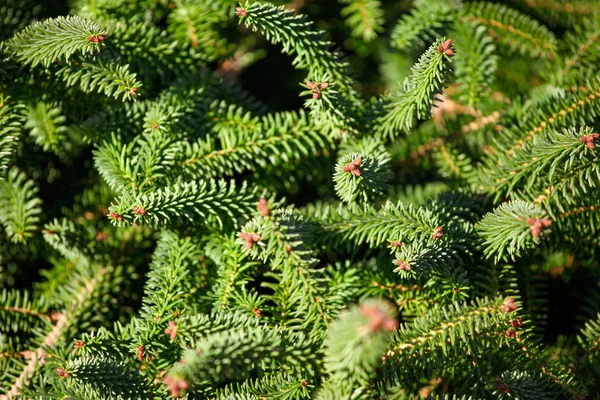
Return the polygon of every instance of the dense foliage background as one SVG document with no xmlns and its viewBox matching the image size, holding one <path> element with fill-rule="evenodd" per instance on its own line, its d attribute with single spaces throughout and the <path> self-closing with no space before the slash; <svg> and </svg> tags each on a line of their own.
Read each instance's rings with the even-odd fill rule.
<svg viewBox="0 0 600 400">
<path fill-rule="evenodd" d="M 600 136 L 598 130 L 600 103 L 600 4 L 594 0 L 518 0 L 485 2 L 453 0 L 306 0 L 238 3 L 227 0 L 0 0 L 0 398 L 139 399 L 143 398 L 254 399 L 372 399 L 377 398 L 600 399 L 600 217 Z"/>
</svg>

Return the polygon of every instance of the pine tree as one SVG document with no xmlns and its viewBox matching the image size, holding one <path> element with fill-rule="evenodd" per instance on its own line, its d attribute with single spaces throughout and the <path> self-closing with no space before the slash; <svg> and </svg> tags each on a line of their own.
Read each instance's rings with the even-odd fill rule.
<svg viewBox="0 0 600 400">
<path fill-rule="evenodd" d="M 600 13 L 597 0 L 417 1 L 345 0 L 322 2 L 203 0 L 80 0 L 74 1 L 4 0 L 0 7 L 0 399 L 339 399 L 600 399 Z"/>
</svg>

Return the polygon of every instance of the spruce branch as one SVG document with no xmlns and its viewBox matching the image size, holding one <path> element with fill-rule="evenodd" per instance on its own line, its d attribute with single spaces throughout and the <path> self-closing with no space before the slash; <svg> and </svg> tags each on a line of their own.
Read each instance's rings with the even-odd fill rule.
<svg viewBox="0 0 600 400">
<path fill-rule="evenodd" d="M 8 96 L 3 93 L 0 96 L 0 178 L 4 178 L 9 165 L 16 150 L 21 131 L 21 127 L 23 122 L 24 107 L 19 103 L 14 101 Z"/>
<path fill-rule="evenodd" d="M 26 115 L 27 119 L 24 126 L 26 129 L 30 129 L 30 134 L 35 138 L 35 142 L 46 151 L 51 151 L 58 154 L 66 145 L 68 127 L 64 125 L 66 118 L 62 112 L 60 104 L 51 104 L 43 102 L 39 102 L 35 104 L 28 106 Z"/>
<path fill-rule="evenodd" d="M 197 341 L 196 348 L 184 351 L 184 361 L 169 371 L 166 381 L 171 390 L 172 395 L 178 395 L 182 386 L 177 384 L 185 381 L 190 388 L 198 389 L 207 385 L 211 381 L 221 382 L 235 377 L 237 379 L 251 377 L 253 373 L 265 369 L 270 370 L 269 365 L 280 364 L 288 368 L 301 370 L 306 368 L 310 371 L 315 366 L 315 357 L 314 348 L 306 337 L 300 334 L 295 334 L 286 341 L 278 331 L 262 327 L 258 327 L 250 330 L 244 329 L 234 329 L 227 331 L 225 335 L 210 335 Z"/>
<path fill-rule="evenodd" d="M 313 125 L 306 114 L 301 111 L 297 113 L 288 112 L 273 114 L 269 114 L 254 123 L 245 118 L 241 121 L 236 118 L 224 123 L 234 126 L 222 128 L 218 125 L 214 128 L 219 129 L 219 139 L 212 138 L 202 139 L 186 146 L 184 153 L 179 162 L 179 168 L 184 176 L 195 177 L 210 175 L 229 175 L 258 167 L 275 166 L 291 161 L 310 157 L 333 147 L 332 139 L 317 125 Z"/>
<path fill-rule="evenodd" d="M 379 0 L 339 0 L 343 4 L 347 4 L 341 11 L 341 16 L 345 18 L 345 23 L 351 30 L 352 37 L 360 38 L 366 42 L 369 42 L 376 38 L 382 29 L 383 18 L 384 14 Z"/>
<path fill-rule="evenodd" d="M 139 370 L 133 369 L 125 363 L 106 358 L 96 357 L 83 357 L 68 361 L 57 368 L 60 376 L 59 367 L 63 372 L 63 379 L 58 380 L 58 389 L 78 397 L 94 398 L 108 396 L 112 398 L 139 398 L 147 393 L 150 388 L 146 379 Z"/>
<path fill-rule="evenodd" d="M 39 346 L 33 350 L 33 355 L 28 360 L 20 372 L 17 378 L 5 395 L 0 396 L 1 400 L 8 400 L 18 395 L 20 390 L 24 388 L 30 380 L 42 365 L 48 356 L 48 351 L 56 346 L 67 336 L 69 328 L 78 323 L 82 314 L 83 309 L 89 304 L 90 299 L 96 292 L 101 281 L 105 278 L 106 268 L 100 267 L 94 269 L 93 273 L 84 281 L 75 283 L 64 302 L 63 312 L 56 313 L 53 319 L 54 323 L 49 331 L 45 332 Z M 80 287 L 76 283 L 81 283 Z"/>
<path fill-rule="evenodd" d="M 254 208 L 255 200 L 254 191 L 247 188 L 246 184 L 237 187 L 233 182 L 228 183 L 223 180 L 203 180 L 205 181 L 179 183 L 152 191 L 148 193 L 135 196 L 127 193 L 118 198 L 109 209 L 112 223 L 118 226 L 129 225 L 136 222 L 157 226 L 167 223 L 181 222 L 185 220 L 193 221 L 200 216 L 203 224 L 215 223 L 221 227 L 226 220 L 237 221 L 238 217 L 247 215 Z"/>
<path fill-rule="evenodd" d="M 556 58 L 557 46 L 557 41 L 554 35 L 545 27 L 532 18 L 499 4 L 488 2 L 472 2 L 466 3 L 461 12 L 466 20 L 474 21 L 486 27 L 497 42 L 509 50 L 526 56 L 530 55 L 552 59 Z"/>
<path fill-rule="evenodd" d="M 344 243 L 349 239 L 359 244 L 366 243 L 372 246 L 379 246 L 390 241 L 409 241 L 421 239 L 429 241 L 440 226 L 439 218 L 430 211 L 424 208 L 415 208 L 411 205 L 405 206 L 401 203 L 394 204 L 388 201 L 379 209 L 366 205 L 362 208 L 354 206 L 348 207 L 326 207 L 320 210 L 316 209 L 309 212 L 308 219 L 319 226 L 323 231 L 324 236 L 331 235 L 336 243 Z"/>
<path fill-rule="evenodd" d="M 109 97 L 119 98 L 123 101 L 130 100 L 136 100 L 140 94 L 140 88 L 143 84 L 136 79 L 136 73 L 131 73 L 129 65 L 121 65 L 114 62 L 100 61 L 86 61 L 77 66 L 69 65 L 65 66 L 56 72 L 60 77 L 61 75 L 67 86 L 73 86 L 77 85 L 83 92 L 97 92 Z"/>
<path fill-rule="evenodd" d="M 502 204 L 493 211 L 485 215 L 481 221 L 477 224 L 476 229 L 484 241 L 484 254 L 489 258 L 493 257 L 497 262 L 508 255 L 512 257 L 520 256 L 522 250 L 532 248 L 539 244 L 542 237 L 547 236 L 552 221 L 546 218 L 544 213 L 539 207 L 521 200 L 515 200 Z"/>
<path fill-rule="evenodd" d="M 84 55 L 97 53 L 102 49 L 104 38 L 107 34 L 104 28 L 95 23 L 78 16 L 67 16 L 54 18 L 39 22 L 34 22 L 22 31 L 15 35 L 8 43 L 8 47 L 20 62 L 34 66 L 39 64 L 46 67 L 58 60 L 68 61 L 76 52 Z"/>
<path fill-rule="evenodd" d="M 379 155 L 367 155 L 355 153 L 345 154 L 338 159 L 333 177 L 336 193 L 340 199 L 346 203 L 350 203 L 356 200 L 366 203 L 384 192 L 391 177 L 391 172 L 388 167 L 389 159 L 389 155 L 385 152 Z"/>
<path fill-rule="evenodd" d="M 13 243 L 24 242 L 33 236 L 37 224 L 40 220 L 41 208 L 42 201 L 37 197 L 38 189 L 34 181 L 27 179 L 25 173 L 13 167 L 9 172 L 8 176 L 6 181 L 0 181 L 0 222 L 4 227 L 7 235 Z"/>
<path fill-rule="evenodd" d="M 452 1 L 448 2 L 435 0 L 433 1 L 421 1 L 410 12 L 406 14 L 397 22 L 392 31 L 391 38 L 391 45 L 401 50 L 407 50 L 419 46 L 425 46 L 433 40 L 444 35 L 447 29 L 452 25 L 457 8 L 458 2 Z"/>
<path fill-rule="evenodd" d="M 177 314 L 185 309 L 185 296 L 191 289 L 187 275 L 191 272 L 191 266 L 198 259 L 199 251 L 194 242 L 189 239 L 179 239 L 176 234 L 169 232 L 164 232 L 161 236 L 155 251 L 145 290 L 144 302 L 140 314 L 141 320 L 136 326 L 134 337 L 137 341 L 136 346 L 143 345 L 150 355 L 157 351 L 151 348 L 153 344 L 160 343 L 161 339 L 166 343 L 165 329 L 169 320 L 173 320 Z"/>
<path fill-rule="evenodd" d="M 272 268 L 281 274 L 281 285 L 286 287 L 290 304 L 286 304 L 287 309 L 293 304 L 295 309 L 291 317 L 307 317 L 302 324 L 303 328 L 311 328 L 312 334 L 321 333 L 327 328 L 332 318 L 323 284 L 323 278 L 319 277 L 318 271 L 314 269 L 317 260 L 312 256 L 311 251 L 305 244 L 311 241 L 309 228 L 301 215 L 293 210 L 278 209 L 273 211 L 270 216 L 256 218 L 244 225 L 240 234 L 240 241 L 253 257 L 264 260 L 269 260 Z"/>
<path fill-rule="evenodd" d="M 435 41 L 412 68 L 410 77 L 406 78 L 402 86 L 386 96 L 385 113 L 377 118 L 373 123 L 379 137 L 393 138 L 401 132 L 410 133 L 415 118 L 422 119 L 430 115 L 432 106 L 437 95 L 442 93 L 442 89 L 450 70 L 449 65 L 452 60 L 452 41 L 443 38 Z"/>
<path fill-rule="evenodd" d="M 348 85 L 347 64 L 337 52 L 329 50 L 332 44 L 325 36 L 325 32 L 312 29 L 312 23 L 302 14 L 294 15 L 293 11 L 286 10 L 282 5 L 278 7 L 269 3 L 253 2 L 245 2 L 237 11 L 240 21 L 251 27 L 254 31 L 258 30 L 265 35 L 267 39 L 274 43 L 282 43 L 284 53 L 297 54 L 292 65 L 302 69 L 309 69 L 314 74 L 329 74 L 340 85 Z"/>
<path fill-rule="evenodd" d="M 390 347 L 384 357 L 384 379 L 403 381 L 409 376 L 402 376 L 402 371 L 407 369 L 407 365 L 416 365 L 421 367 L 434 366 L 440 360 L 453 354 L 457 354 L 459 358 L 474 353 L 476 348 L 490 340 L 496 347 L 505 340 L 504 330 L 513 311 L 505 313 L 501 298 L 494 299 L 477 299 L 470 305 L 459 305 L 458 303 L 442 308 L 436 306 L 425 315 L 408 324 L 403 324 L 392 339 Z"/>
<path fill-rule="evenodd" d="M 398 327 L 395 308 L 390 303 L 372 299 L 363 301 L 359 306 L 352 307 L 341 315 L 332 325 L 326 341 L 325 362 L 325 367 L 332 381 L 338 384 L 348 380 L 364 385 L 368 383 L 371 373 L 379 363 L 381 356 L 387 347 L 390 336 Z"/>
<path fill-rule="evenodd" d="M 461 102 L 470 107 L 477 107 L 482 101 L 481 97 L 488 92 L 493 82 L 498 58 L 495 54 L 495 49 L 492 38 L 489 37 L 484 26 L 474 23 L 455 23 L 452 35 L 457 51 L 457 55 L 455 59 L 456 82 L 458 85 L 459 90 L 457 98 Z"/>
</svg>

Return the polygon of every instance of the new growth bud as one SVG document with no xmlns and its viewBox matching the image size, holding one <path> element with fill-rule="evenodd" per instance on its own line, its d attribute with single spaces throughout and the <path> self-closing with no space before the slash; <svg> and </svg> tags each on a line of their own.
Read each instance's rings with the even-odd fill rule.
<svg viewBox="0 0 600 400">
<path fill-rule="evenodd" d="M 350 172 L 357 177 L 361 175 L 361 171 L 359 167 L 362 165 L 362 159 L 358 158 L 349 163 L 344 166 L 343 171 L 346 172 Z"/>
<path fill-rule="evenodd" d="M 449 39 L 447 40 L 437 48 L 438 52 L 443 53 L 449 56 L 452 56 L 453 54 L 453 49 L 451 48 L 452 44 L 452 41 L 453 40 Z"/>
<path fill-rule="evenodd" d="M 259 234 L 255 233 L 241 232 L 240 234 L 240 238 L 245 241 L 245 247 L 250 250 L 253 246 L 255 242 L 256 244 L 260 239 L 261 238 Z"/>
</svg>

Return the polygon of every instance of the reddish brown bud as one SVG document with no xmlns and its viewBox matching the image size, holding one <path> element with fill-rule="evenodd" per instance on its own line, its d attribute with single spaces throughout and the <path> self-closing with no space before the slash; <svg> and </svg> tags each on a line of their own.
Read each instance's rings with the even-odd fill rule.
<svg viewBox="0 0 600 400">
<path fill-rule="evenodd" d="M 308 380 L 304 380 L 300 382 L 301 385 L 305 387 L 309 385 L 309 381 Z"/>
<path fill-rule="evenodd" d="M 380 307 L 376 305 L 361 305 L 359 308 L 359 312 L 368 319 L 367 324 L 367 330 L 372 333 L 383 330 L 388 331 L 394 331 L 398 328 L 399 324 L 397 320 L 389 315 Z"/>
<path fill-rule="evenodd" d="M 237 16 L 243 17 L 247 17 L 248 13 L 247 14 L 247 10 L 242 7 L 236 7 L 235 11 Z"/>
<path fill-rule="evenodd" d="M 255 307 L 254 306 L 253 310 L 252 310 L 254 314 L 255 314 L 257 318 L 261 318 L 261 310 Z"/>
<path fill-rule="evenodd" d="M 530 227 L 532 236 L 534 237 L 538 237 L 544 229 L 548 228 L 552 223 L 552 221 L 548 219 L 538 219 L 531 217 L 527 218 L 527 222 Z"/>
<path fill-rule="evenodd" d="M 74 348 L 76 349 L 80 349 L 84 347 L 85 346 L 85 342 L 80 340 L 79 340 L 77 341 L 76 342 Z"/>
<path fill-rule="evenodd" d="M 119 221 L 119 222 L 123 220 L 122 216 L 115 212 L 110 212 L 110 214 L 109 214 L 112 219 Z"/>
<path fill-rule="evenodd" d="M 137 215 L 145 215 L 146 213 L 146 209 L 140 206 L 133 206 L 132 208 L 133 212 Z"/>
<path fill-rule="evenodd" d="M 362 164 L 362 159 L 358 158 L 349 163 L 344 166 L 343 171 L 346 172 L 350 172 L 357 177 L 361 175 L 361 171 L 359 168 Z"/>
<path fill-rule="evenodd" d="M 169 336 L 171 340 L 175 340 L 177 336 L 177 331 L 178 329 L 176 323 L 173 321 L 169 321 L 168 324 L 169 326 L 164 331 L 165 334 Z"/>
<path fill-rule="evenodd" d="M 137 94 L 138 88 L 134 87 L 130 90 L 129 94 L 133 96 L 136 96 Z"/>
<path fill-rule="evenodd" d="M 443 227 L 438 227 L 436 228 L 435 228 L 432 234 L 432 239 L 435 240 L 439 239 L 443 236 L 442 233 Z"/>
<path fill-rule="evenodd" d="M 590 150 L 594 149 L 595 146 L 594 141 L 599 139 L 600 138 L 600 134 L 596 133 L 592 133 L 594 134 L 585 135 L 580 138 L 580 141 L 586 145 Z"/>
<path fill-rule="evenodd" d="M 452 56 L 454 52 L 453 51 L 452 49 L 449 49 L 444 52 L 444 53 L 449 56 Z"/>
<path fill-rule="evenodd" d="M 505 331 L 505 336 L 511 338 L 516 338 L 517 336 L 517 331 L 513 329 L 508 329 L 510 330 Z"/>
<path fill-rule="evenodd" d="M 318 91 L 313 91 L 312 94 L 312 98 L 315 99 L 319 99 L 321 95 L 320 94 Z"/>
<path fill-rule="evenodd" d="M 145 356 L 145 347 L 142 345 L 140 345 L 137 350 L 137 357 L 139 361 L 143 361 Z"/>
<path fill-rule="evenodd" d="M 171 376 L 167 375 L 162 379 L 167 386 L 173 398 L 179 398 L 181 395 L 181 391 L 189 389 L 189 384 L 186 379 Z"/>
<path fill-rule="evenodd" d="M 514 319 L 516 320 L 511 321 L 511 326 L 514 327 L 522 327 L 523 323 L 522 319 L 520 318 Z"/>
<path fill-rule="evenodd" d="M 245 241 L 245 247 L 250 250 L 253 246 L 255 242 L 256 244 L 260 239 L 260 235 L 256 233 L 241 232 L 240 234 L 240 238 Z"/>
<path fill-rule="evenodd" d="M 328 88 L 328 84 L 327 82 L 323 82 L 319 84 L 319 88 L 322 90 L 326 90 Z"/>
<path fill-rule="evenodd" d="M 57 367 L 56 369 L 57 373 L 60 377 L 67 378 L 68 378 L 71 376 L 69 372 L 63 368 Z"/>
<path fill-rule="evenodd" d="M 503 310 L 505 313 L 509 313 L 514 311 L 517 310 L 518 307 L 516 303 L 515 302 L 514 298 L 510 297 L 506 299 L 505 299 L 503 303 Z"/>
<path fill-rule="evenodd" d="M 153 130 L 157 130 L 159 127 L 160 126 L 156 123 L 152 123 L 151 127 Z"/>
<path fill-rule="evenodd" d="M 411 266 L 405 261 L 400 259 L 397 259 L 396 262 L 400 270 L 409 271 L 411 270 Z"/>
<path fill-rule="evenodd" d="M 403 243 L 399 241 L 390 241 L 390 246 L 393 247 L 397 247 L 395 248 L 403 246 Z"/>
<path fill-rule="evenodd" d="M 88 38 L 88 42 L 93 43 L 99 43 L 104 41 L 104 36 L 100 35 L 93 35 Z"/>
<path fill-rule="evenodd" d="M 460 293 L 461 291 L 461 289 L 457 287 L 453 288 L 453 291 L 456 293 Z"/>
<path fill-rule="evenodd" d="M 46 234 L 50 235 L 54 235 L 56 232 L 52 230 L 46 230 L 46 232 L 45 230 Z"/>
<path fill-rule="evenodd" d="M 449 39 L 447 40 L 437 48 L 438 52 L 442 52 L 440 53 L 446 52 L 449 50 L 452 44 L 452 41 L 453 40 Z"/>
<path fill-rule="evenodd" d="M 262 216 L 268 216 L 270 215 L 270 211 L 267 200 L 264 198 L 260 198 L 257 204 L 257 209 Z"/>
<path fill-rule="evenodd" d="M 313 90 L 315 87 L 315 82 L 310 81 L 309 80 L 306 84 L 309 89 Z"/>
</svg>

